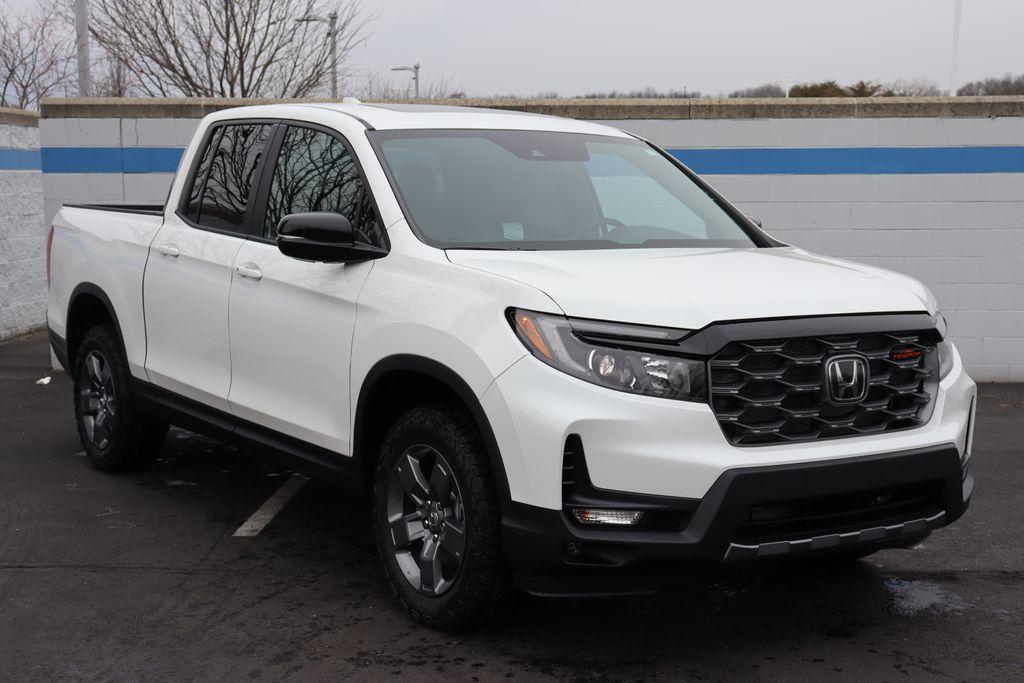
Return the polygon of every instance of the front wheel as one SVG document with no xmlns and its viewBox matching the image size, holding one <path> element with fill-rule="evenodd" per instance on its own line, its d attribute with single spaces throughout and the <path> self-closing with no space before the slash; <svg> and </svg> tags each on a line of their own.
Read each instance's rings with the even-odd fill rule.
<svg viewBox="0 0 1024 683">
<path fill-rule="evenodd" d="M 383 446 L 374 481 L 374 519 L 377 541 L 386 576 L 400 602 L 416 619 L 435 628 L 454 629 L 467 626 L 481 619 L 504 593 L 508 581 L 500 560 L 499 505 L 482 442 L 474 423 L 461 411 L 448 405 L 416 408 L 399 418 L 391 428 Z"/>
</svg>

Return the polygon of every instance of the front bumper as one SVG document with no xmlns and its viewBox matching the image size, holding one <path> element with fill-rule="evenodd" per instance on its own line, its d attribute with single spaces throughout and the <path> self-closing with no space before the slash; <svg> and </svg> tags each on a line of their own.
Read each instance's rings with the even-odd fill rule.
<svg viewBox="0 0 1024 683">
<path fill-rule="evenodd" d="M 957 446 L 951 445 L 839 460 L 727 470 L 721 475 L 702 499 L 656 499 L 661 509 L 677 509 L 683 522 L 677 530 L 592 529 L 578 526 L 565 511 L 513 503 L 503 518 L 503 542 L 506 555 L 524 589 L 542 594 L 629 592 L 655 587 L 674 575 L 680 565 L 706 564 L 816 552 L 869 551 L 914 545 L 936 528 L 957 520 L 967 509 L 973 488 L 968 459 L 962 461 Z M 774 521 L 764 524 L 756 518 L 774 509 Z"/>
<path fill-rule="evenodd" d="M 624 393 L 587 383 L 552 368 L 527 355 L 499 376 L 480 398 L 498 445 L 512 501 L 560 511 L 563 504 L 562 477 L 563 451 L 568 438 L 576 434 L 581 439 L 593 485 L 599 489 L 646 495 L 702 499 L 724 472 L 735 469 L 848 459 L 953 444 L 960 453 L 968 452 L 967 442 L 976 388 L 956 357 L 952 371 L 940 382 L 929 423 L 912 429 L 843 438 L 775 445 L 735 446 L 727 441 L 709 404 L 684 402 Z"/>
<path fill-rule="evenodd" d="M 862 551 L 913 545 L 933 530 L 962 516 L 974 489 L 969 467 L 976 388 L 956 355 L 952 369 L 939 384 L 929 422 L 913 429 L 807 442 L 741 447 L 729 443 L 708 404 L 673 401 L 613 391 L 570 377 L 527 355 L 499 376 L 481 397 L 501 454 L 510 501 L 503 510 L 504 540 L 507 557 L 524 587 L 539 593 L 596 592 L 643 589 L 649 576 L 677 575 L 676 565 L 815 553 Z M 852 508 L 865 507 L 864 496 L 885 499 L 906 494 L 918 502 L 888 515 L 838 513 L 834 524 L 781 525 L 774 534 L 751 533 L 753 517 L 793 506 L 825 510 L 853 499 Z M 657 523 L 646 529 L 580 527 L 566 511 L 575 502 L 582 507 L 650 510 Z M 573 442 L 583 450 L 589 487 L 579 501 L 569 499 L 562 470 Z"/>
</svg>

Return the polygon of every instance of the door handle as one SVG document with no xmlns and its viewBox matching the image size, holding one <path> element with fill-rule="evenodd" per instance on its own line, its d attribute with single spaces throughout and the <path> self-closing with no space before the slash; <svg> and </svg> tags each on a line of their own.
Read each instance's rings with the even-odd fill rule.
<svg viewBox="0 0 1024 683">
<path fill-rule="evenodd" d="M 180 252 L 178 248 L 172 244 L 164 244 L 156 247 L 157 251 L 161 254 L 166 256 L 175 258 L 179 256 Z"/>
<path fill-rule="evenodd" d="M 262 273 L 260 269 L 256 264 L 250 263 L 245 263 L 237 266 L 235 270 L 242 277 L 252 279 L 257 281 L 262 278 Z"/>
</svg>

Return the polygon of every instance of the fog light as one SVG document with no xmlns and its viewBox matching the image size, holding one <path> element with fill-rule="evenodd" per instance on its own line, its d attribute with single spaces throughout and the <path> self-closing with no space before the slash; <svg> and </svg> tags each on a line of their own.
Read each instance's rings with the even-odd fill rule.
<svg viewBox="0 0 1024 683">
<path fill-rule="evenodd" d="M 573 514 L 577 521 L 583 524 L 592 525 L 608 525 L 629 526 L 636 525 L 642 518 L 643 512 L 639 511 L 596 509 L 574 509 Z"/>
</svg>

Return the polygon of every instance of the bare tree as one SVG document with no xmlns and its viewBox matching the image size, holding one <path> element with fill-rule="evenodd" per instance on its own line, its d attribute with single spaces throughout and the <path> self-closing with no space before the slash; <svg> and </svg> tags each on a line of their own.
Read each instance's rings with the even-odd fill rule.
<svg viewBox="0 0 1024 683">
<path fill-rule="evenodd" d="M 737 90 L 729 93 L 728 98 L 782 98 L 786 96 L 786 92 L 780 85 L 773 83 Z"/>
<path fill-rule="evenodd" d="M 943 93 L 935 82 L 924 77 L 920 77 L 909 79 L 898 79 L 886 85 L 886 94 L 899 97 L 924 97 L 941 96 Z"/>
<path fill-rule="evenodd" d="M 650 86 L 644 88 L 628 91 L 613 90 L 608 92 L 589 92 L 582 95 L 583 99 L 698 99 L 702 97 L 701 91 L 684 89 L 669 89 L 665 91 L 660 91 Z"/>
<path fill-rule="evenodd" d="M 364 17 L 356 0 L 328 4 L 320 0 L 92 0 L 90 32 L 93 38 L 127 73 L 142 94 L 153 96 L 245 97 L 304 97 L 316 94 L 331 74 L 330 39 L 323 24 L 296 20 L 310 14 L 326 16 L 331 11 L 337 12 L 337 56 L 341 78 L 347 56 L 364 40 L 367 24 L 375 17 Z"/>
<path fill-rule="evenodd" d="M 346 89 L 347 94 L 363 100 L 387 100 L 410 99 L 414 97 L 411 79 L 403 79 L 404 84 L 396 85 L 393 77 L 389 78 L 376 71 L 372 71 L 349 79 L 349 85 Z M 442 76 L 421 81 L 419 99 L 423 100 L 444 99 L 456 99 L 465 97 L 460 83 L 454 83 L 452 79 L 446 76 Z"/>
<path fill-rule="evenodd" d="M 71 58 L 73 41 L 55 3 L 39 4 L 34 10 L 24 14 L 17 14 L 11 11 L 6 4 L 0 5 L 0 105 L 24 109 L 37 107 L 39 100 L 65 86 L 70 80 L 72 68 Z"/>
<path fill-rule="evenodd" d="M 137 89 L 132 75 L 120 60 L 110 54 L 105 54 L 98 60 L 94 61 L 92 68 L 92 86 L 93 94 L 98 97 L 128 97 L 133 95 Z"/>
<path fill-rule="evenodd" d="M 1007 74 L 1001 78 L 992 78 L 971 82 L 957 89 L 957 95 L 964 96 L 1024 95 L 1024 74 L 1016 76 Z"/>
</svg>

